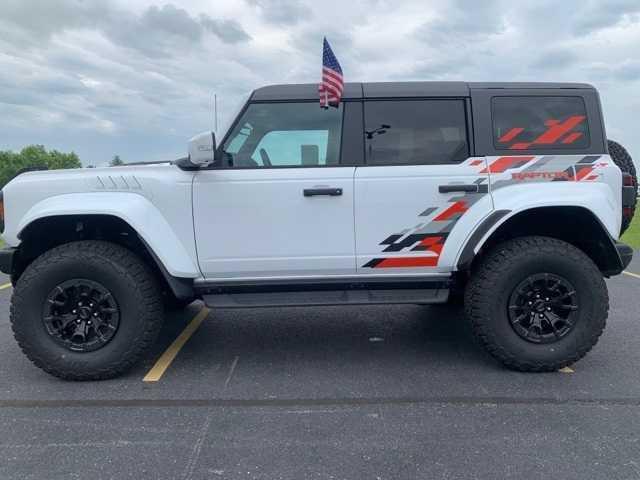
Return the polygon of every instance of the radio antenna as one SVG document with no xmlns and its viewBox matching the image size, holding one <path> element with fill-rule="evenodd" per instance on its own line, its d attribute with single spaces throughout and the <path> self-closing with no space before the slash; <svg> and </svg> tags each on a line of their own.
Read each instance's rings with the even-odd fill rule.
<svg viewBox="0 0 640 480">
<path fill-rule="evenodd" d="M 217 103 L 217 94 L 214 93 L 213 99 L 214 115 L 214 132 L 217 133 L 218 129 L 218 122 Z"/>
</svg>

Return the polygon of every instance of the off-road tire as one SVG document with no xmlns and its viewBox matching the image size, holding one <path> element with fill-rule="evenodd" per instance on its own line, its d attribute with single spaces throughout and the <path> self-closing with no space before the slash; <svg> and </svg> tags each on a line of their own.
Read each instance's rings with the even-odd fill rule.
<svg viewBox="0 0 640 480">
<path fill-rule="evenodd" d="M 608 147 L 610 156 L 614 162 L 620 169 L 624 173 L 628 173 L 633 176 L 636 196 L 637 199 L 638 189 L 638 183 L 636 171 L 632 158 L 626 149 L 618 143 L 612 140 L 608 140 Z M 623 217 L 621 229 L 621 234 L 627 230 L 632 220 L 635 213 L 636 205 L 634 204 L 632 208 L 632 212 L 630 216 Z"/>
<path fill-rule="evenodd" d="M 158 285 L 152 273 L 142 260 L 130 251 L 116 244 L 100 241 L 78 241 L 61 245 L 46 252 L 31 263 L 20 277 L 15 287 L 11 303 L 11 325 L 16 339 L 21 349 L 35 365 L 53 375 L 66 380 L 101 380 L 115 377 L 129 370 L 147 351 L 157 338 L 163 319 L 163 306 Z M 118 329 L 109 342 L 96 351 L 78 352 L 68 349 L 56 342 L 44 327 L 42 309 L 48 293 L 61 283 L 74 278 L 83 278 L 98 282 L 106 287 L 112 294 L 119 307 L 120 312 Z"/>
<path fill-rule="evenodd" d="M 496 246 L 489 252 L 474 271 L 465 293 L 465 311 L 476 337 L 481 345 L 493 356 L 509 368 L 521 371 L 534 372 L 556 371 L 579 360 L 595 345 L 605 326 L 609 307 L 608 293 L 601 273 L 593 262 L 585 253 L 568 243 L 548 237 L 531 236 L 512 239 Z M 531 274 L 546 273 L 563 276 L 574 285 L 579 305 L 575 325 L 567 335 L 552 343 L 541 344 L 529 342 L 516 333 L 509 321 L 508 314 L 509 298 L 516 286 Z"/>
</svg>

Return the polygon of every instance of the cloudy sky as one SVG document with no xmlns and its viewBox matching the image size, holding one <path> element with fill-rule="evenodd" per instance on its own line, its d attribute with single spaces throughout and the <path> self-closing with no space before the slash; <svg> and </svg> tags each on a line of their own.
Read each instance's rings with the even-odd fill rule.
<svg viewBox="0 0 640 480">
<path fill-rule="evenodd" d="M 420 80 L 515 81 L 576 81 L 594 83 L 601 93 L 609 138 L 620 140 L 640 160 L 640 122 L 635 118 L 640 109 L 640 0 L 527 1 L 475 0 L 302 0 L 0 0 L 0 148 L 17 150 L 32 142 L 79 154 L 84 164 L 105 164 L 117 153 L 126 161 L 170 160 L 184 155 L 188 137 L 212 127 L 212 93 L 217 92 L 221 124 L 247 91 L 264 84 L 319 81 L 322 35 L 328 37 L 342 65 L 347 81 Z"/>
</svg>

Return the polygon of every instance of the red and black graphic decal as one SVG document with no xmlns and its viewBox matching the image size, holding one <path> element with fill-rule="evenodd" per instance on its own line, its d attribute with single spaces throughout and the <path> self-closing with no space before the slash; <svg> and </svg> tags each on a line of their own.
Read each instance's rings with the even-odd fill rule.
<svg viewBox="0 0 640 480">
<path fill-rule="evenodd" d="M 388 254 L 402 252 L 405 256 L 373 258 L 361 267 L 366 268 L 436 267 L 447 238 L 458 221 L 474 204 L 488 192 L 486 175 L 475 180 L 479 187 L 478 192 L 468 193 L 451 198 L 444 207 L 430 207 L 422 211 L 419 217 L 434 216 L 430 222 L 421 224 L 409 230 L 390 235 L 379 244 L 385 247 L 382 252 Z M 602 157 L 598 155 L 578 156 L 506 156 L 497 158 L 484 168 L 484 160 L 471 159 L 467 165 L 481 168 L 479 174 L 493 174 L 491 186 L 492 191 L 523 182 L 548 181 L 595 181 L 599 176 L 595 171 L 600 167 L 608 166 L 607 162 L 596 163 Z M 565 122 L 553 124 L 550 129 L 551 133 L 544 137 L 544 141 L 562 137 L 569 125 Z M 515 138 L 522 130 L 517 128 L 507 132 L 511 139 Z M 425 255 L 416 255 L 409 252 L 425 252 Z"/>
<path fill-rule="evenodd" d="M 568 145 L 572 144 L 583 136 L 582 132 L 572 131 L 587 119 L 585 115 L 573 115 L 562 121 L 551 119 L 544 122 L 547 129 L 542 134 L 530 141 L 517 141 L 523 133 L 527 134 L 524 127 L 515 127 L 511 128 L 497 140 L 503 144 L 511 144 L 506 147 L 512 150 L 526 150 L 533 146 L 540 146 L 557 144 Z"/>
<path fill-rule="evenodd" d="M 532 156 L 506 156 L 504 157 L 500 157 L 493 162 L 492 164 L 480 171 L 480 173 L 501 173 L 509 169 L 513 169 L 518 168 L 523 166 L 536 157 Z"/>
<path fill-rule="evenodd" d="M 380 244 L 383 245 L 388 245 L 382 252 L 397 252 L 407 249 L 411 251 L 428 251 L 436 254 L 429 256 L 418 256 L 375 258 L 366 263 L 362 268 L 390 268 L 413 267 L 432 267 L 437 265 L 439 257 L 447 237 L 449 233 L 439 233 L 437 234 L 412 234 L 399 241 L 397 240 L 403 236 L 396 233 Z"/>
</svg>

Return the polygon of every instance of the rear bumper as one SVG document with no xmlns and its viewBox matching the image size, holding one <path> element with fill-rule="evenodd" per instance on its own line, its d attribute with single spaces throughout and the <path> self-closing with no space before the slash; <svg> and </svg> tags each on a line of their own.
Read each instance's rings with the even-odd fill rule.
<svg viewBox="0 0 640 480">
<path fill-rule="evenodd" d="M 628 266 L 632 259 L 634 251 L 633 251 L 632 247 L 621 242 L 616 242 L 615 247 L 617 251 L 620 258 L 622 267 L 621 271 L 625 269 Z"/>
<path fill-rule="evenodd" d="M 18 250 L 14 248 L 5 248 L 0 250 L 0 272 L 11 275 L 13 268 L 13 262 L 15 254 Z"/>
</svg>

